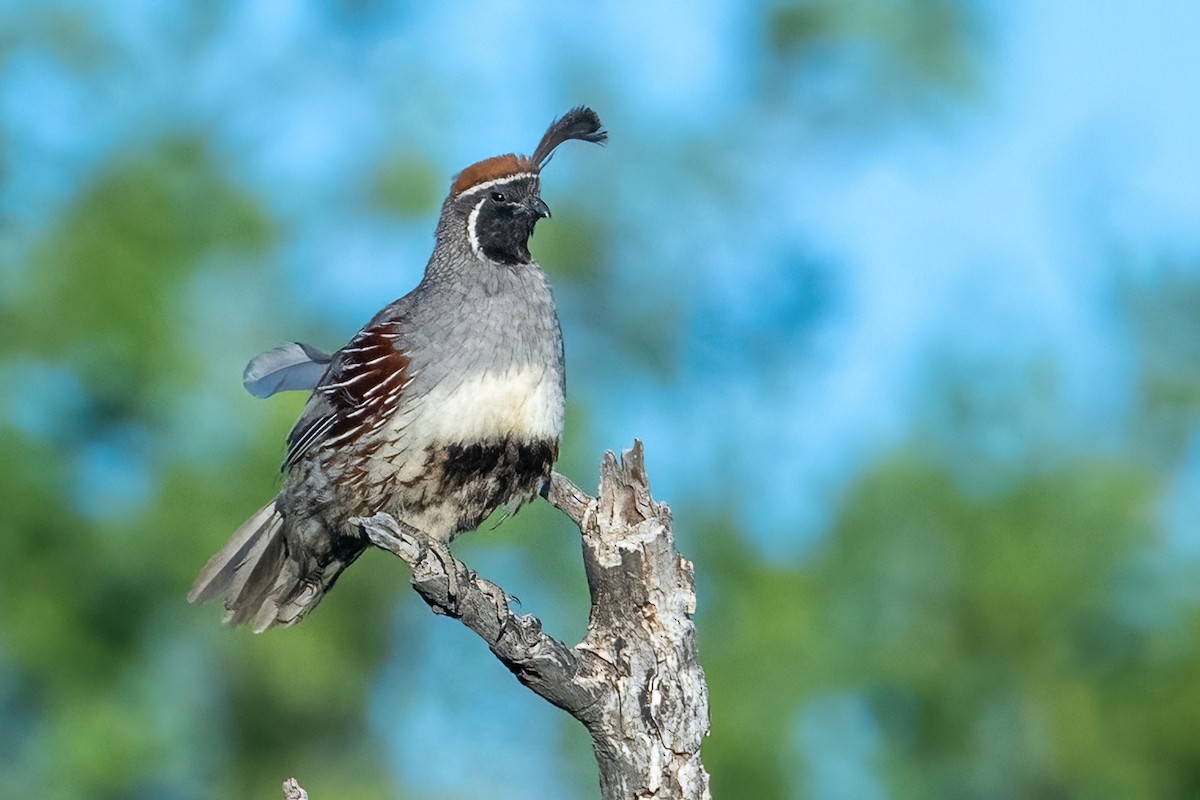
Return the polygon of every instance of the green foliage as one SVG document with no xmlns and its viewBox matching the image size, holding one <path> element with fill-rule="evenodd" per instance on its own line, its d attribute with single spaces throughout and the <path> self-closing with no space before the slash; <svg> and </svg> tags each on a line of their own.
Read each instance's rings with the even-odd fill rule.
<svg viewBox="0 0 1200 800">
<path fill-rule="evenodd" d="M 97 177 L 35 251 L 14 295 L 0 306 L 0 362 L 18 382 L 37 358 L 79 378 L 70 404 L 83 419 L 59 420 L 71 429 L 28 432 L 0 424 L 4 536 L 0 536 L 0 659 L 29 714 L 13 734 L 45 757 L 9 762 L 0 771 L 0 795 L 20 796 L 17 787 L 36 786 L 41 797 L 125 797 L 183 792 L 188 795 L 251 796 L 279 782 L 285 765 L 302 766 L 313 787 L 336 785 L 339 797 L 385 790 L 379 771 L 362 769 L 374 753 L 362 730 L 371 668 L 382 657 L 387 604 L 381 595 L 395 575 L 366 567 L 321 622 L 284 635 L 255 637 L 220 628 L 218 610 L 186 608 L 184 597 L 196 570 L 245 516 L 271 496 L 281 442 L 296 412 L 294 403 L 263 404 L 264 422 L 216 469 L 173 459 L 171 442 L 137 451 L 156 481 L 153 497 L 138 513 L 109 520 L 81 515 L 76 492 L 89 448 L 131 428 L 165 435 L 172 399 L 203 375 L 204 340 L 181 324 L 188 318 L 186 284 L 202 265 L 210 269 L 232 255 L 261 252 L 272 243 L 272 226 L 255 201 L 226 181 L 213 157 L 195 140 L 174 140 L 126 157 Z M 37 404 L 38 398 L 12 395 L 10 404 Z"/>
<path fill-rule="evenodd" d="M 176 379 L 196 371 L 188 342 L 175 323 L 182 318 L 180 288 L 202 259 L 216 253 L 262 251 L 271 239 L 271 225 L 253 201 L 216 175 L 212 159 L 198 139 L 181 139 L 162 143 L 152 151 L 128 158 L 98 177 L 33 253 L 28 266 L 29 280 L 17 303 L 5 306 L 0 322 L 10 334 L 6 349 L 70 363 L 93 390 L 115 405 L 140 403 L 149 398 L 137 388 L 152 381 Z"/>
<path fill-rule="evenodd" d="M 42 8 L 40 4 L 30 6 L 22 16 L 8 12 L 5 17 L 6 26 L 0 30 L 0 59 L 23 43 L 37 42 L 74 67 L 87 68 L 110 62 L 116 55 L 115 48 L 95 30 L 85 11 L 47 4 Z"/>
<path fill-rule="evenodd" d="M 797 0 L 780 5 L 767 13 L 766 50 L 773 56 L 778 78 L 795 74 L 820 85 L 825 70 L 839 71 L 846 95 L 814 97 L 823 94 L 822 90 L 803 92 L 802 103 L 817 103 L 809 112 L 825 123 L 852 120 L 859 124 L 879 116 L 890 118 L 907 113 L 938 111 L 947 99 L 960 101 L 971 97 L 981 83 L 982 29 L 979 10 L 970 4 L 948 0 L 904 0 L 895 3 L 872 0 Z"/>
<path fill-rule="evenodd" d="M 593 285 L 603 277 L 603 268 L 608 259 L 608 238 L 586 209 L 578 207 L 563 207 L 553 211 L 556 216 L 552 224 L 540 224 L 536 238 L 530 243 L 536 259 L 552 272 L 555 280 L 587 285 Z"/>
<path fill-rule="evenodd" d="M 703 558 L 714 565 L 709 610 L 702 618 L 702 644 L 713 696 L 713 737 L 706 751 L 717 794 L 785 798 L 806 761 L 784 746 L 808 704 L 832 692 L 864 697 L 886 742 L 874 765 L 896 797 L 1188 797 L 1200 790 L 1196 767 L 1200 760 L 1200 703 L 1192 689 L 1200 644 L 1193 635 L 1196 609 L 1171 597 L 1170 580 L 1193 580 L 1149 563 L 1160 538 L 1154 475 L 1114 463 L 1077 462 L 1051 473 L 1030 475 L 1005 491 L 981 497 L 965 493 L 947 467 L 929 463 L 916 451 L 899 455 L 862 478 L 850 495 L 835 531 L 817 555 L 789 568 L 765 566 L 750 559 L 722 525 L 709 532 Z"/>
<path fill-rule="evenodd" d="M 1143 412 L 1138 416 L 1140 456 L 1153 462 L 1169 466 L 1182 458 L 1195 422 L 1200 412 L 1200 283 L 1195 280 L 1187 264 L 1169 262 L 1156 266 L 1166 276 L 1151 286 L 1124 285 L 1118 295 L 1119 305 L 1136 334 L 1139 392 Z"/>
<path fill-rule="evenodd" d="M 406 156 L 398 156 L 384 163 L 375 177 L 370 192 L 371 200 L 376 206 L 404 217 L 420 217 L 436 212 L 449 184 L 427 160 Z"/>
</svg>

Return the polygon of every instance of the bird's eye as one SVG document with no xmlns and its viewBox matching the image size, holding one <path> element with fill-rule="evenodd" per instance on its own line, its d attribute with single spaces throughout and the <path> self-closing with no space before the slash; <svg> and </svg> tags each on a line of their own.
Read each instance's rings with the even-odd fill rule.
<svg viewBox="0 0 1200 800">
<path fill-rule="evenodd" d="M 503 202 L 507 199 L 503 192 L 496 191 L 492 191 L 490 196 L 493 201 L 498 202 Z"/>
</svg>

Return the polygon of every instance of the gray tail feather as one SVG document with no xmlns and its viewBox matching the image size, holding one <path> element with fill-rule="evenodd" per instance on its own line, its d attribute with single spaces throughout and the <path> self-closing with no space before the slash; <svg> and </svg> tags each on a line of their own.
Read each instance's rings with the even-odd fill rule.
<svg viewBox="0 0 1200 800">
<path fill-rule="evenodd" d="M 254 632 L 259 633 L 276 626 L 289 626 L 297 622 L 314 608 L 352 558 L 313 568 L 306 566 L 306 559 L 291 556 L 283 530 L 283 520 L 272 501 L 257 512 L 238 529 L 225 546 L 205 564 L 188 595 L 189 602 L 196 603 L 224 597 L 225 623 L 235 625 L 250 623 Z"/>
</svg>

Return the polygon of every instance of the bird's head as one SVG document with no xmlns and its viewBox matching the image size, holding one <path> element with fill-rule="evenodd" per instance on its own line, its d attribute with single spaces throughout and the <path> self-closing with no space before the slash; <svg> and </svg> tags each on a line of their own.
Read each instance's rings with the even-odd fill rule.
<svg viewBox="0 0 1200 800">
<path fill-rule="evenodd" d="M 573 139 L 603 144 L 607 136 L 596 113 L 589 108 L 580 106 L 571 110 L 551 124 L 531 156 L 509 154 L 492 157 L 471 165 L 457 174 L 442 213 L 467 239 L 474 254 L 479 258 L 506 265 L 526 264 L 532 260 L 527 244 L 539 219 L 550 216 L 550 210 L 540 195 L 540 172 L 560 143 Z"/>
</svg>

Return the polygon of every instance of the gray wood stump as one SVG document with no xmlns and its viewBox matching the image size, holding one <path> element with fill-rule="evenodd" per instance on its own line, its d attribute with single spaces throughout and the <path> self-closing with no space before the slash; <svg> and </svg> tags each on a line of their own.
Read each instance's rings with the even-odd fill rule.
<svg viewBox="0 0 1200 800">
<path fill-rule="evenodd" d="M 604 800 L 643 798 L 690 800 L 710 799 L 709 779 L 700 757 L 701 744 L 709 729 L 707 685 L 699 662 L 693 620 L 696 604 L 692 564 L 676 550 L 669 507 L 651 498 L 641 442 L 617 459 L 611 451 L 604 455 L 598 498 L 590 497 L 562 475 L 555 472 L 547 498 L 580 526 L 591 605 L 587 634 L 572 648 L 546 634 L 536 616 L 512 613 L 504 590 L 474 573 L 452 555 L 447 547 L 384 514 L 359 521 L 372 542 L 409 563 L 414 588 L 436 613 L 456 618 L 476 633 L 522 684 L 582 722 L 592 737 Z"/>
</svg>

